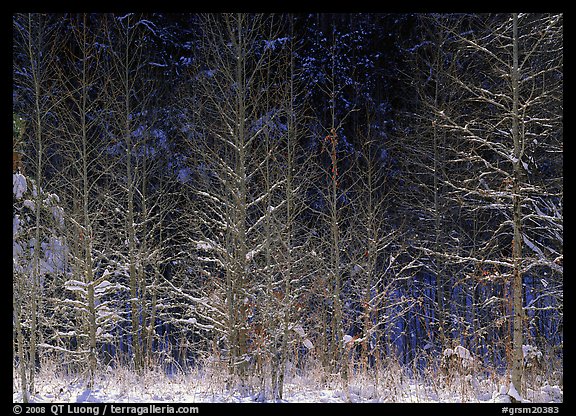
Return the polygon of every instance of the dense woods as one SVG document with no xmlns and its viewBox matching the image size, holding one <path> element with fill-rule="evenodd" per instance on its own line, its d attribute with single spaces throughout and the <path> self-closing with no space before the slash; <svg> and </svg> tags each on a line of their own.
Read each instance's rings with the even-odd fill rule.
<svg viewBox="0 0 576 416">
<path fill-rule="evenodd" d="M 338 378 L 344 385 L 360 375 L 375 381 L 397 366 L 411 378 L 424 374 L 451 383 L 455 374 L 502 378 L 522 395 L 539 382 L 562 383 L 563 339 L 563 15 L 559 14 L 149 14 L 16 14 L 13 19 L 13 364 L 24 403 L 35 393 L 36 373 L 48 362 L 82 378 L 90 387 L 101 368 L 128 368 L 140 374 L 156 367 L 168 372 L 214 367 L 226 373 L 226 389 L 258 393 L 265 399 L 282 399 L 286 375 L 320 368 L 324 379 Z"/>
</svg>

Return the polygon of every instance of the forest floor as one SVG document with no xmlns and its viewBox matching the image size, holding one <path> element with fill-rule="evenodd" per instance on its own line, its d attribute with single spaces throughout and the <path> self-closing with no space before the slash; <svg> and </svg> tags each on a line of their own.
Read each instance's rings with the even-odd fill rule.
<svg viewBox="0 0 576 416">
<path fill-rule="evenodd" d="M 140 375 L 123 368 L 108 368 L 97 375 L 92 388 L 87 388 L 86 380 L 79 376 L 65 375 L 46 365 L 37 375 L 35 383 L 35 393 L 31 398 L 31 402 L 102 403 L 159 403 L 163 402 L 184 403 L 225 403 L 269 402 L 273 399 L 261 391 L 269 391 L 269 385 L 264 388 L 252 389 L 243 394 L 235 390 L 230 391 L 225 388 L 225 376 L 214 371 L 192 371 L 169 374 L 160 370 L 150 370 Z M 436 380 L 427 377 L 417 381 L 393 371 L 381 374 L 377 377 L 354 376 L 345 388 L 339 377 L 327 382 L 313 372 L 305 377 L 294 374 L 286 380 L 282 402 L 295 403 L 343 403 L 347 402 L 376 403 L 483 403 L 508 402 L 510 398 L 503 394 L 506 390 L 502 380 L 472 375 Z M 523 401 L 533 403 L 563 403 L 563 387 L 539 379 L 526 388 Z M 13 371 L 13 402 L 22 402 L 17 371 Z"/>
</svg>

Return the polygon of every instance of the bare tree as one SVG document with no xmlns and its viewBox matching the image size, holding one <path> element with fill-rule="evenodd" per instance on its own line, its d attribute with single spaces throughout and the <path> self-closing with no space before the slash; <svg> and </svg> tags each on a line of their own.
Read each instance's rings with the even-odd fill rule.
<svg viewBox="0 0 576 416">
<path fill-rule="evenodd" d="M 14 16 L 13 23 L 14 27 L 16 52 L 15 57 L 15 81 L 17 86 L 15 108 L 24 110 L 26 122 L 15 126 L 14 155 L 17 156 L 16 167 L 18 172 L 23 173 L 26 166 L 29 185 L 32 191 L 29 207 L 33 212 L 34 224 L 29 242 L 30 246 L 24 249 L 31 249 L 30 267 L 26 276 L 16 272 L 17 278 L 23 279 L 18 286 L 22 291 L 14 298 L 16 302 L 14 306 L 20 335 L 24 321 L 29 329 L 27 336 L 28 340 L 26 353 L 23 338 L 19 337 L 20 341 L 21 376 L 23 400 L 28 401 L 28 393 L 34 391 L 36 366 L 38 359 L 38 338 L 41 334 L 42 290 L 44 273 L 42 244 L 46 237 L 44 212 L 46 195 L 43 190 L 46 184 L 47 142 L 51 132 L 48 126 L 51 108 L 50 93 L 53 87 L 54 75 L 54 59 L 56 47 L 54 43 L 55 25 L 47 16 L 38 14 L 24 14 Z M 21 120 L 19 115 L 15 121 Z"/>
<path fill-rule="evenodd" d="M 353 173 L 358 179 L 353 188 L 354 195 L 352 224 L 346 238 L 351 291 L 346 300 L 360 305 L 361 312 L 354 321 L 354 325 L 362 330 L 353 337 L 348 338 L 347 348 L 353 351 L 357 349 L 355 345 L 360 344 L 359 364 L 367 374 L 372 372 L 377 377 L 377 371 L 370 371 L 377 365 L 378 349 L 383 348 L 379 344 L 384 334 L 386 325 L 379 316 L 379 312 L 386 310 L 388 302 L 387 293 L 391 286 L 391 279 L 387 279 L 386 275 L 395 264 L 401 241 L 402 223 L 401 219 L 394 220 L 390 214 L 393 212 L 396 200 L 394 179 L 390 173 L 391 149 L 384 146 L 376 128 L 377 122 L 370 110 L 366 109 L 364 114 L 366 118 L 364 123 L 359 123 L 355 135 L 358 142 L 357 161 Z"/>
<path fill-rule="evenodd" d="M 99 31 L 101 27 L 95 16 L 86 14 L 78 16 L 65 16 L 72 29 L 70 37 L 58 40 L 68 46 L 56 74 L 58 82 L 58 94 L 53 95 L 54 113 L 58 119 L 58 149 L 61 160 L 57 173 L 62 190 L 61 196 L 66 215 L 67 227 L 67 241 L 71 273 L 64 285 L 68 295 L 62 301 L 75 316 L 75 329 L 69 333 L 69 348 L 73 349 L 71 340 L 75 339 L 76 349 L 73 353 L 77 360 L 87 360 L 88 366 L 81 366 L 88 372 L 88 385 L 92 384 L 98 361 L 98 343 L 105 340 L 110 327 L 109 320 L 118 320 L 118 316 L 102 298 L 113 288 L 106 276 L 112 272 L 103 260 L 108 249 L 108 232 L 103 226 L 105 222 L 107 188 L 112 176 L 110 161 L 103 138 L 103 115 L 105 106 L 103 89 L 106 79 L 101 60 L 103 40 Z"/>
<path fill-rule="evenodd" d="M 158 271 L 153 271 L 161 247 L 154 235 L 159 224 L 158 195 L 148 193 L 155 162 L 152 157 L 156 144 L 154 140 L 154 114 L 151 104 L 155 86 L 152 81 L 149 62 L 153 57 L 145 51 L 150 35 L 150 23 L 141 16 L 128 14 L 123 16 L 107 16 L 103 17 L 108 47 L 107 51 L 106 116 L 108 151 L 113 154 L 117 173 L 113 182 L 114 193 L 105 194 L 112 222 L 123 221 L 118 226 L 118 240 L 125 244 L 116 254 L 125 265 L 117 264 L 126 275 L 127 285 L 130 289 L 131 348 L 135 369 L 141 370 L 147 357 L 148 319 L 152 312 L 148 303 L 148 290 L 154 290 L 152 282 Z"/>
<path fill-rule="evenodd" d="M 216 282 L 215 295 L 225 302 L 219 306 L 201 302 L 208 315 L 204 317 L 224 336 L 229 374 L 243 386 L 247 385 L 250 371 L 257 357 L 249 351 L 255 342 L 257 300 L 263 290 L 255 277 L 260 268 L 259 261 L 266 250 L 262 229 L 270 224 L 270 207 L 272 195 L 282 183 L 275 180 L 271 183 L 266 166 L 274 156 L 273 127 L 278 121 L 279 106 L 274 101 L 275 78 L 269 73 L 273 68 L 273 48 L 266 43 L 275 41 L 276 35 L 272 17 L 242 14 L 203 15 L 201 26 L 205 34 L 201 48 L 205 66 L 198 71 L 194 90 L 187 100 L 189 119 L 194 128 L 188 143 L 202 155 L 196 168 L 194 195 L 203 202 L 197 204 L 193 215 L 200 219 L 197 234 L 191 239 L 192 249 L 200 253 L 199 260 L 205 262 L 204 272 L 212 276 Z M 265 273 L 270 277 L 271 270 Z"/>
<path fill-rule="evenodd" d="M 523 275 L 536 264 L 544 264 L 556 271 L 562 269 L 552 261 L 562 254 L 556 248 L 550 248 L 550 260 L 545 260 L 544 252 L 527 236 L 526 219 L 538 214 L 527 202 L 536 202 L 532 196 L 539 191 L 530 181 L 530 164 L 540 163 L 526 152 L 530 148 L 529 138 L 548 137 L 554 153 L 559 150 L 556 140 L 559 136 L 561 117 L 557 105 L 560 99 L 561 71 L 561 15 L 514 15 L 467 16 L 458 28 L 473 27 L 470 31 L 439 25 L 453 40 L 456 70 L 449 74 L 449 80 L 459 92 L 459 109 L 435 107 L 436 127 L 457 139 L 452 146 L 455 156 L 450 163 L 467 167 L 469 173 L 462 175 L 460 181 L 446 181 L 447 192 L 455 196 L 459 204 L 465 206 L 477 223 L 485 218 L 486 233 L 475 232 L 475 236 L 483 235 L 482 240 L 466 254 L 448 256 L 455 262 L 498 268 L 510 282 L 512 319 L 511 354 L 509 358 L 512 385 L 520 392 L 523 360 L 522 346 L 524 334 Z M 536 262 L 523 248 L 525 244 L 541 258 Z M 561 222 L 561 215 L 552 221 L 556 230 Z"/>
</svg>

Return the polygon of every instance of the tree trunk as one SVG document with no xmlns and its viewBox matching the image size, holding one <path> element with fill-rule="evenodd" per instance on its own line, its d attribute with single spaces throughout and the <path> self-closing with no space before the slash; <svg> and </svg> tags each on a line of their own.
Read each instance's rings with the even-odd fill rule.
<svg viewBox="0 0 576 416">
<path fill-rule="evenodd" d="M 512 134 L 514 145 L 513 180 L 513 244 L 512 253 L 514 266 L 512 287 L 513 301 L 512 381 L 512 383 L 518 392 L 522 394 L 523 350 L 522 352 L 523 332 L 523 294 L 521 265 L 522 261 L 522 200 L 520 186 L 522 175 L 523 138 L 520 134 L 519 125 L 519 102 L 518 33 L 518 15 L 514 12 L 513 17 L 513 65 L 511 74 L 513 99 L 512 120 Z"/>
</svg>

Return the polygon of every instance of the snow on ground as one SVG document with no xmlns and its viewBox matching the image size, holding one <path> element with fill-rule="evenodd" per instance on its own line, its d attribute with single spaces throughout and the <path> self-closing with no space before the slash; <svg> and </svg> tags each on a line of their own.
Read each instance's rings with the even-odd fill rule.
<svg viewBox="0 0 576 416">
<path fill-rule="evenodd" d="M 97 377 L 93 387 L 88 389 L 84 380 L 71 376 L 57 375 L 58 371 L 42 370 L 36 379 L 36 393 L 30 401 L 41 402 L 92 403 L 97 402 L 122 403 L 154 403 L 169 402 L 176 403 L 231 402 L 240 403 L 273 401 L 270 397 L 266 397 L 254 390 L 241 394 L 237 390 L 229 391 L 224 388 L 224 376 L 198 371 L 187 374 L 176 374 L 168 375 L 160 371 L 150 371 L 141 375 L 137 375 L 126 370 L 110 368 Z M 306 378 L 295 375 L 285 383 L 283 402 L 298 403 L 342 403 L 346 402 L 379 403 L 416 403 L 449 402 L 455 403 L 470 402 L 482 403 L 509 402 L 508 390 L 505 386 L 488 379 L 478 380 L 470 375 L 460 381 L 451 383 L 439 382 L 415 383 L 408 378 L 381 374 L 377 380 L 358 377 L 350 381 L 348 388 L 344 388 L 341 380 L 337 377 L 331 382 L 321 382 L 319 377 L 310 377 Z M 534 403 L 560 403 L 564 400 L 562 387 L 545 383 L 537 388 L 529 388 L 523 401 Z M 14 369 L 13 402 L 22 402 L 17 372 Z"/>
</svg>

